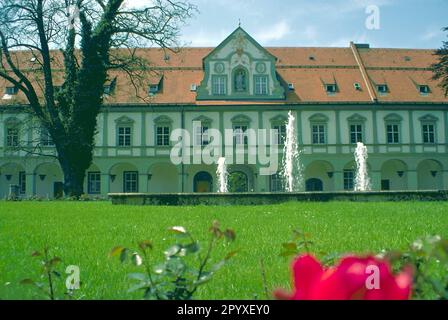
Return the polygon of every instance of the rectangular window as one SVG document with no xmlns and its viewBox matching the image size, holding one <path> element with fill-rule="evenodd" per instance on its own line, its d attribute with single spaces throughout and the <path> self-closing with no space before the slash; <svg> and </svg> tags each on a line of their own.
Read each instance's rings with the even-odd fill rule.
<svg viewBox="0 0 448 320">
<path fill-rule="evenodd" d="M 387 142 L 390 144 L 396 144 L 400 143 L 400 136 L 399 129 L 399 125 L 395 124 L 393 125 L 387 125 Z"/>
<path fill-rule="evenodd" d="M 18 88 L 14 86 L 15 87 L 6 87 L 5 92 L 5 94 L 10 95 L 16 95 L 18 92 Z"/>
<path fill-rule="evenodd" d="M 326 92 L 329 94 L 335 94 L 337 90 L 337 88 L 336 84 L 328 84 L 324 87 L 326 88 Z"/>
<path fill-rule="evenodd" d="M 101 173 L 99 172 L 89 172 L 88 175 L 88 193 L 91 194 L 101 194 Z"/>
<path fill-rule="evenodd" d="M 195 141 L 197 146 L 207 146 L 210 142 L 208 132 L 209 129 L 208 126 L 199 126 L 201 127 L 196 127 L 195 137 Z"/>
<path fill-rule="evenodd" d="M 112 86 L 110 85 L 105 85 L 104 88 L 104 94 L 106 95 L 110 95 L 112 92 Z"/>
<path fill-rule="evenodd" d="M 123 175 L 123 185 L 124 183 L 123 189 L 124 193 L 137 193 L 138 191 L 138 172 L 124 172 Z"/>
<path fill-rule="evenodd" d="M 271 176 L 271 192 L 284 192 L 284 179 L 280 174 L 276 174 Z"/>
<path fill-rule="evenodd" d="M 234 126 L 234 134 L 235 144 L 238 145 L 247 145 L 248 143 L 248 139 L 247 132 L 248 128 L 247 126 L 237 125 L 239 126 Z"/>
<path fill-rule="evenodd" d="M 157 135 L 156 133 L 157 139 L 157 146 L 169 146 L 170 144 L 170 127 L 166 126 L 161 126 L 157 127 Z"/>
<path fill-rule="evenodd" d="M 274 143 L 278 145 L 284 145 L 286 140 L 286 125 L 275 125 L 274 127 L 273 125 L 274 135 Z"/>
<path fill-rule="evenodd" d="M 355 190 L 354 189 L 354 171 L 352 170 L 344 170 L 344 190 L 349 191 Z"/>
<path fill-rule="evenodd" d="M 386 85 L 378 85 L 377 88 L 378 92 L 383 95 L 387 94 L 389 90 L 388 91 L 388 86 Z"/>
<path fill-rule="evenodd" d="M 19 144 L 19 133 L 18 129 L 14 128 L 8 128 L 7 131 L 7 136 L 6 143 L 7 147 L 17 147 Z"/>
<path fill-rule="evenodd" d="M 255 94 L 258 95 L 268 95 L 268 77 L 266 76 L 256 76 L 255 79 Z"/>
<path fill-rule="evenodd" d="M 153 95 L 159 92 L 159 86 L 158 84 L 156 85 L 150 85 L 149 88 L 149 94 L 152 95 Z"/>
<path fill-rule="evenodd" d="M 391 187 L 390 189 L 390 180 L 381 180 L 381 190 L 384 191 L 390 191 Z"/>
<path fill-rule="evenodd" d="M 428 95 L 430 93 L 430 89 L 429 86 L 425 85 L 420 85 L 419 88 L 420 94 L 423 95 Z"/>
<path fill-rule="evenodd" d="M 424 124 L 423 127 L 423 142 L 426 143 L 431 144 L 435 143 L 435 126 L 432 124 Z"/>
<path fill-rule="evenodd" d="M 213 76 L 212 81 L 212 91 L 213 95 L 226 95 L 226 76 Z"/>
<path fill-rule="evenodd" d="M 359 142 L 363 142 L 363 136 L 362 129 L 362 125 L 358 124 L 356 125 L 350 125 L 350 140 L 352 144 L 355 144 Z"/>
<path fill-rule="evenodd" d="M 20 172 L 19 173 L 19 184 L 20 194 L 24 195 L 25 193 L 26 195 L 26 172 L 22 171 Z"/>
<path fill-rule="evenodd" d="M 54 143 L 47 129 L 43 128 L 41 128 L 41 142 L 42 146 L 49 147 L 55 146 L 54 145 Z"/>
<path fill-rule="evenodd" d="M 123 147 L 127 147 L 131 146 L 132 128 L 130 127 L 119 127 L 118 130 L 118 146 Z"/>
<path fill-rule="evenodd" d="M 315 144 L 324 144 L 326 143 L 325 131 L 325 125 L 319 124 L 321 125 L 312 125 L 312 143 Z"/>
</svg>

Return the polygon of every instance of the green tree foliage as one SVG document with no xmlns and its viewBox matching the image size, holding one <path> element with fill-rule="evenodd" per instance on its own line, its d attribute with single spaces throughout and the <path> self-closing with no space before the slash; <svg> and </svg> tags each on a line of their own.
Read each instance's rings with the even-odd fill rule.
<svg viewBox="0 0 448 320">
<path fill-rule="evenodd" d="M 448 96 L 448 41 L 444 41 L 443 44 L 442 48 L 438 49 L 435 54 L 438 56 L 438 62 L 432 66 L 432 67 L 434 71 L 434 79 L 436 80 L 440 80 L 441 82 L 441 86 L 444 90 L 445 91 L 445 95 Z M 443 29 L 445 30 L 443 31 L 448 31 L 448 27 Z"/>
<path fill-rule="evenodd" d="M 103 104 L 104 85 L 108 79 L 108 71 L 121 69 L 135 86 L 143 85 L 145 76 L 150 72 L 149 63 L 136 54 L 138 46 L 152 45 L 171 50 L 177 50 L 180 26 L 193 14 L 196 8 L 184 0 L 155 0 L 143 8 L 127 8 L 124 0 L 1 0 L 0 8 L 0 76 L 24 94 L 29 104 L 26 108 L 47 130 L 55 144 L 56 155 L 64 174 L 64 190 L 67 197 L 79 197 L 83 192 L 83 185 L 86 171 L 92 163 L 95 133 L 97 133 L 97 117 Z M 55 69 L 63 69 L 65 74 L 62 87 L 57 89 Z M 31 148 L 30 154 L 36 150 Z"/>
</svg>

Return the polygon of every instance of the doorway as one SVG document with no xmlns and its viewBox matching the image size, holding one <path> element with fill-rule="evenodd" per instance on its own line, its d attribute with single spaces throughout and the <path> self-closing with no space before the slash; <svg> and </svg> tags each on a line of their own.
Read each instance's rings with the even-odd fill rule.
<svg viewBox="0 0 448 320">
<path fill-rule="evenodd" d="M 213 192 L 213 179 L 211 175 L 207 172 L 200 172 L 195 175 L 194 180 L 194 192 L 197 193 L 209 193 Z"/>
</svg>

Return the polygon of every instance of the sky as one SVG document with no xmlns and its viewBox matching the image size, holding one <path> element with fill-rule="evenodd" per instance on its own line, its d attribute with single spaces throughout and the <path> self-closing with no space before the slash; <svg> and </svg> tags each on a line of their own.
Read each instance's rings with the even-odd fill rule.
<svg viewBox="0 0 448 320">
<path fill-rule="evenodd" d="M 216 46 L 238 27 L 241 20 L 241 26 L 263 46 L 280 46 L 303 47 L 309 46 L 338 47 L 348 47 L 350 42 L 367 43 L 376 48 L 439 48 L 447 38 L 448 32 L 443 32 L 442 27 L 448 27 L 448 0 L 276 0 L 189 0 L 198 7 L 199 11 L 182 29 L 181 39 L 185 45 L 198 47 L 205 46 Z M 135 2 L 143 2 L 152 0 L 131 0 Z"/>
</svg>

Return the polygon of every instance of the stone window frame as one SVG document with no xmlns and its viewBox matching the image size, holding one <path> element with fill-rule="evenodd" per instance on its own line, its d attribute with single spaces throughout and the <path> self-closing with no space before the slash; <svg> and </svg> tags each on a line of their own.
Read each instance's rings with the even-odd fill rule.
<svg viewBox="0 0 448 320">
<path fill-rule="evenodd" d="M 40 143 L 43 147 L 50 148 L 55 147 L 55 144 L 49 132 L 48 131 L 45 127 L 46 126 L 41 125 L 39 129 L 39 139 Z"/>
<path fill-rule="evenodd" d="M 288 120 L 286 116 L 281 115 L 277 115 L 276 117 L 270 119 L 271 129 L 273 131 L 275 126 L 280 126 L 278 127 L 284 126 L 285 128 L 285 135 L 283 141 L 284 139 L 283 143 L 281 138 L 279 141 L 279 137 L 281 137 L 281 132 L 276 135 L 274 135 L 274 138 L 278 138 L 273 141 L 271 141 L 271 144 L 279 146 L 283 144 L 286 140 L 286 133 Z"/>
<path fill-rule="evenodd" d="M 6 86 L 5 89 L 5 95 L 11 95 L 9 96 L 17 95 L 19 91 L 18 87 L 16 86 Z"/>
<path fill-rule="evenodd" d="M 343 172 L 343 189 L 346 191 L 353 191 L 355 186 L 355 170 L 353 169 L 344 169 Z"/>
<path fill-rule="evenodd" d="M 168 127 L 169 129 L 169 134 L 170 136 L 173 128 L 173 121 L 170 117 L 163 115 L 154 119 L 154 145 L 157 147 L 162 148 L 166 148 L 171 146 L 171 142 L 169 137 L 168 140 L 168 145 L 164 144 L 160 145 L 158 143 L 158 128 L 163 127 L 163 128 Z"/>
<path fill-rule="evenodd" d="M 352 135 L 351 126 L 356 125 L 360 125 L 361 127 L 361 134 L 362 138 L 360 142 L 366 143 L 366 136 L 365 134 L 366 130 L 365 126 L 366 126 L 367 119 L 364 117 L 356 113 L 357 114 L 354 114 L 348 118 L 347 117 L 348 127 L 349 144 L 355 144 L 358 142 L 352 142 Z"/>
<path fill-rule="evenodd" d="M 422 143 L 426 145 L 433 145 L 437 144 L 438 140 L 438 128 L 437 124 L 439 120 L 440 119 L 430 114 L 425 115 L 419 118 L 421 125 Z M 434 141 L 432 142 L 425 142 L 425 138 L 424 127 L 426 125 L 432 125 L 434 130 L 433 134 L 434 136 Z"/>
<path fill-rule="evenodd" d="M 268 96 L 270 91 L 269 89 L 270 85 L 269 76 L 264 74 L 256 74 L 258 75 L 254 75 L 254 95 L 257 96 Z M 258 83 L 257 81 L 261 79 L 265 79 L 266 81 L 265 86 L 266 84 L 265 90 L 266 90 L 265 94 L 264 92 L 257 92 L 258 88 Z"/>
<path fill-rule="evenodd" d="M 228 77 L 225 75 L 219 74 L 217 75 L 212 75 L 211 83 L 212 95 L 215 96 L 226 96 L 228 93 Z M 217 85 L 215 81 L 218 79 L 220 79 L 224 80 L 223 83 L 224 87 L 222 92 L 218 90 L 219 91 L 215 90 Z"/>
<path fill-rule="evenodd" d="M 275 174 L 271 175 L 269 179 L 270 188 L 270 192 L 276 193 L 280 193 L 285 191 L 285 179 L 280 172 Z"/>
<path fill-rule="evenodd" d="M 213 121 L 212 119 L 202 115 L 194 119 L 193 118 L 193 122 L 200 122 L 201 124 L 201 135 L 200 133 L 201 139 L 201 143 L 198 143 L 198 139 L 199 135 L 198 132 L 194 131 L 193 134 L 194 137 L 193 140 L 195 146 L 199 146 L 204 147 L 210 144 L 210 136 L 207 131 L 211 129 L 211 128 Z M 193 130 L 197 130 L 197 127 L 194 127 Z M 207 129 L 207 130 L 203 130 L 204 127 L 208 128 Z M 203 138 L 205 137 L 209 138 L 206 140 Z"/>
<path fill-rule="evenodd" d="M 139 191 L 139 172 L 137 171 L 124 171 L 123 174 L 123 192 L 126 193 L 138 193 Z M 129 181 L 126 179 L 127 175 L 132 175 L 130 174 L 135 175 L 135 179 L 132 180 L 131 183 L 135 183 L 135 189 L 131 190 L 132 189 L 127 190 L 126 186 Z"/>
<path fill-rule="evenodd" d="M 101 193 L 101 179 L 102 179 L 100 171 L 89 171 L 87 174 L 87 191 L 89 195 L 100 195 Z M 99 180 L 95 180 L 95 183 L 99 183 L 99 190 L 93 190 L 91 183 L 92 181 L 91 179 L 92 175 L 99 176 Z"/>
<path fill-rule="evenodd" d="M 231 119 L 233 132 L 234 144 L 236 146 L 247 146 L 249 141 L 248 131 L 250 127 L 252 120 L 251 118 L 245 115 L 241 114 L 236 116 Z M 241 138 L 243 139 L 243 143 L 237 143 L 237 135 L 240 132 L 236 133 L 237 127 L 246 127 L 246 131 L 241 132 Z"/>
<path fill-rule="evenodd" d="M 134 145 L 133 141 L 134 137 L 134 132 L 135 120 L 132 119 L 126 116 L 123 116 L 115 120 L 116 126 L 116 146 L 119 148 L 130 148 Z M 130 145 L 120 145 L 120 128 L 130 128 Z"/>
<path fill-rule="evenodd" d="M 4 123 L 4 146 L 7 148 L 15 148 L 19 147 L 20 143 L 22 121 L 14 117 L 13 117 L 6 119 Z M 9 130 L 16 130 L 16 135 L 15 133 L 16 138 L 11 141 L 16 143 L 9 143 L 10 138 Z"/>
<path fill-rule="evenodd" d="M 400 115 L 393 113 L 384 117 L 385 132 L 386 134 L 385 139 L 387 144 L 392 145 L 402 144 L 402 136 L 403 138 L 402 129 L 402 125 L 403 119 Z M 388 126 L 392 126 L 390 125 L 397 125 L 398 127 L 398 142 L 389 142 L 389 137 Z"/>
<path fill-rule="evenodd" d="M 320 113 L 310 116 L 309 119 L 311 133 L 310 138 L 311 136 L 311 144 L 313 145 L 320 146 L 327 145 L 328 143 L 328 124 L 329 120 L 328 116 L 325 115 L 321 113 Z M 314 126 L 323 126 L 324 128 L 324 142 L 322 143 L 319 142 L 317 143 L 314 142 Z"/>
</svg>

